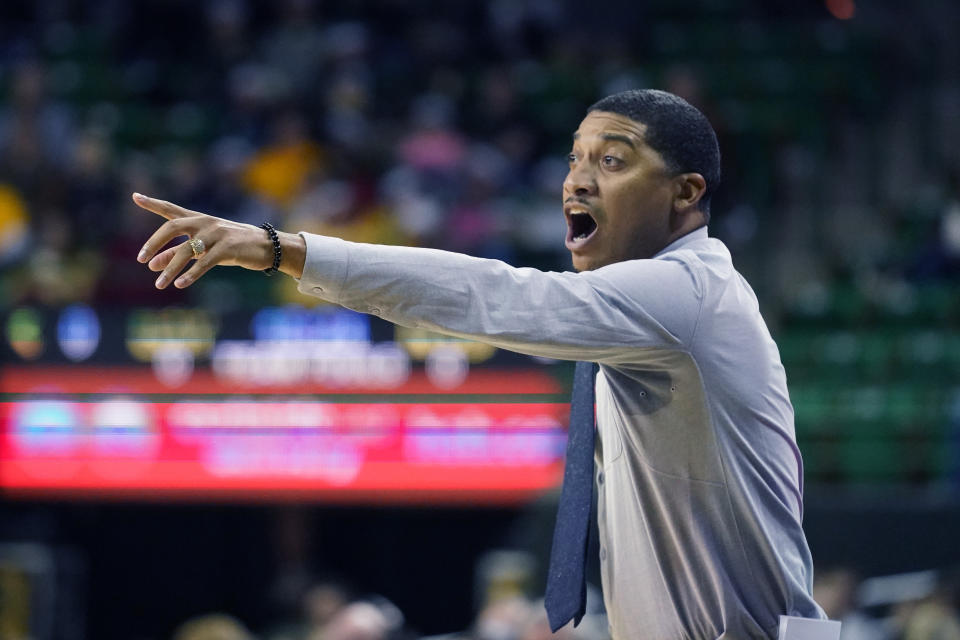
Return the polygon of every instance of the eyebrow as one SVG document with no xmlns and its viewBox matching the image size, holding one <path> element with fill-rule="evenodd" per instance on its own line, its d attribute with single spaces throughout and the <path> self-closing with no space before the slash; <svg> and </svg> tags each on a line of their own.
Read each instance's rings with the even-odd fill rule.
<svg viewBox="0 0 960 640">
<path fill-rule="evenodd" d="M 627 145 L 632 149 L 636 150 L 636 146 L 632 139 L 625 135 L 610 133 L 599 134 L 602 139 L 610 141 L 616 141 L 621 142 Z M 575 132 L 573 135 L 573 141 L 579 140 L 580 136 L 579 132 Z"/>
</svg>

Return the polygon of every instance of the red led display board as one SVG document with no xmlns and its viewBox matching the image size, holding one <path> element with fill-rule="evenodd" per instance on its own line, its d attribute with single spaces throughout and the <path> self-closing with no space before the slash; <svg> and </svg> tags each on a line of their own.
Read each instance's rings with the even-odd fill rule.
<svg viewBox="0 0 960 640">
<path fill-rule="evenodd" d="M 156 381 L 148 368 L 5 367 L 0 378 L 4 401 L 0 405 L 0 488 L 9 496 L 150 499 L 308 500 L 330 502 L 425 502 L 505 504 L 528 500 L 560 484 L 568 408 L 554 379 L 537 370 L 473 371 L 457 388 L 440 390 L 415 371 L 402 386 L 388 390 L 275 387 L 226 388 L 207 372 L 198 369 L 185 389 L 169 390 Z"/>
</svg>

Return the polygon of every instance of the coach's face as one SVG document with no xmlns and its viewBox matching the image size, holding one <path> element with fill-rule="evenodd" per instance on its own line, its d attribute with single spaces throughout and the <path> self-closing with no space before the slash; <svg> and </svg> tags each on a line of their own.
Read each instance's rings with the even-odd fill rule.
<svg viewBox="0 0 960 640">
<path fill-rule="evenodd" d="M 563 186 L 564 212 L 568 227 L 565 246 L 571 251 L 574 268 L 579 271 L 591 270 L 620 261 L 652 257 L 677 237 L 677 221 L 674 215 L 680 184 L 668 169 L 661 155 L 644 142 L 645 125 L 617 113 L 594 111 L 586 116 L 575 133 L 572 150 L 568 157 L 569 171 Z"/>
</svg>

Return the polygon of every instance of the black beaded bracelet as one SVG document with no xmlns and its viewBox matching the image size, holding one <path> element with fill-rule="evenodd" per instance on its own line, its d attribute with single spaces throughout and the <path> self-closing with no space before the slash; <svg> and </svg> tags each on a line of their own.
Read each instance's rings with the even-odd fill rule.
<svg viewBox="0 0 960 640">
<path fill-rule="evenodd" d="M 259 226 L 266 231 L 273 244 L 273 251 L 274 259 L 271 267 L 262 271 L 268 276 L 271 276 L 278 271 L 281 261 L 281 247 L 278 234 L 275 228 L 268 222 L 264 222 Z"/>
</svg>

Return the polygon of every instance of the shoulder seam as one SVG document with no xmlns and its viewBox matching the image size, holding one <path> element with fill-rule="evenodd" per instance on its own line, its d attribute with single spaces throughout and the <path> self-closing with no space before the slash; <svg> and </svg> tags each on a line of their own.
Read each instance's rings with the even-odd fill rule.
<svg viewBox="0 0 960 640">
<path fill-rule="evenodd" d="M 692 357 L 693 348 L 697 335 L 702 315 L 704 302 L 706 295 L 705 284 L 705 280 L 702 275 L 702 270 L 703 266 L 698 257 L 696 266 L 686 262 L 691 268 L 697 285 L 701 293 L 694 327 L 690 337 L 689 343 L 687 348 Z"/>
</svg>

